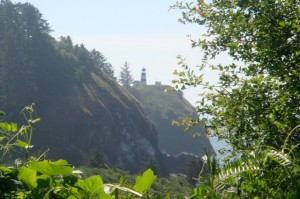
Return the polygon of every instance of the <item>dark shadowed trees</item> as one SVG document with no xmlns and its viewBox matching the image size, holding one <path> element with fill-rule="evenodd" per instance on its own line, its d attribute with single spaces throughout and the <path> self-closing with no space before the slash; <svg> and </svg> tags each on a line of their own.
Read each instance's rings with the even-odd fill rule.
<svg viewBox="0 0 300 199">
<path fill-rule="evenodd" d="M 50 41 L 49 33 L 51 31 L 49 26 L 46 21 L 42 19 L 42 14 L 34 7 L 30 3 L 20 4 L 22 3 L 14 4 L 9 1 L 1 1 L 0 6 L 0 45 L 1 49 L 0 62 L 0 106 L 9 109 L 14 105 L 12 99 L 17 99 L 18 94 L 24 93 L 27 98 L 35 92 L 36 85 L 31 83 L 35 76 L 33 75 L 39 67 L 36 63 L 40 56 L 36 54 L 44 52 L 45 47 Z M 19 79 L 18 83 L 13 85 L 7 83 L 12 79 Z M 29 60 L 29 57 L 34 54 L 36 55 L 34 60 Z M 31 47 L 35 45 L 35 49 Z M 32 66 L 30 67 L 24 67 L 26 66 Z"/>
<path fill-rule="evenodd" d="M 90 52 L 90 55 L 94 62 L 95 66 L 99 68 L 99 69 L 103 71 L 107 74 L 114 78 L 114 70 L 111 64 L 107 62 L 107 60 L 103 55 L 102 53 L 94 49 Z"/>
</svg>

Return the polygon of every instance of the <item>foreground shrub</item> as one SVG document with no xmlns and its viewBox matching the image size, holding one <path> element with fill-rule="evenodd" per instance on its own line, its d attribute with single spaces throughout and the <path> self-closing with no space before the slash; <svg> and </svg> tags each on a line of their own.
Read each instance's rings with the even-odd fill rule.
<svg viewBox="0 0 300 199">
<path fill-rule="evenodd" d="M 35 116 L 34 104 L 24 108 L 22 112 L 27 123 L 19 128 L 15 123 L 0 122 L 0 150 L 2 154 L 1 162 L 5 159 L 5 156 L 13 151 L 25 151 L 25 158 L 16 158 L 14 165 L 4 166 L 0 166 L 0 198 L 66 198 L 70 199 L 81 198 L 140 198 L 144 195 L 148 196 L 148 191 L 156 178 L 153 172 L 149 169 L 144 172 L 141 176 L 137 176 L 135 184 L 129 187 L 122 186 L 122 181 L 118 184 L 104 184 L 100 175 L 94 175 L 83 180 L 80 175 L 82 172 L 71 167 L 69 163 L 65 160 L 51 161 L 46 159 L 41 161 L 43 155 L 37 158 L 29 155 L 32 147 L 31 142 L 34 131 L 34 125 L 41 119 L 33 117 Z M 1 115 L 5 114 L 1 112 Z"/>
</svg>

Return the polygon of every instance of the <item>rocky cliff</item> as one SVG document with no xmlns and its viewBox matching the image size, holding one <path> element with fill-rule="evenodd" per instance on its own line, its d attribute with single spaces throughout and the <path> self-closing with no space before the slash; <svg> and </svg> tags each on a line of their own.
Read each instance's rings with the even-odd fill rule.
<svg viewBox="0 0 300 199">
<path fill-rule="evenodd" d="M 180 121 L 189 116 L 195 116 L 194 107 L 184 98 L 183 93 L 175 91 L 171 86 L 155 85 L 150 85 L 146 86 L 140 86 L 134 87 L 130 90 L 136 98 L 140 101 L 141 105 L 149 118 L 156 126 L 158 133 L 158 144 L 161 151 L 166 154 L 177 155 L 184 152 L 203 156 L 205 153 L 205 148 L 214 153 L 211 143 L 204 133 L 204 129 L 200 127 L 194 129 L 190 132 L 185 132 L 185 128 L 172 125 L 172 120 Z M 196 134 L 201 136 L 192 137 Z"/>
</svg>

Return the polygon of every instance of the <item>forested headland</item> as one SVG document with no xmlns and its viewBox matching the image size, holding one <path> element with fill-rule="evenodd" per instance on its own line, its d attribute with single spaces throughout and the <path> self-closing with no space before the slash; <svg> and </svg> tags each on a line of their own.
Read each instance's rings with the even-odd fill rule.
<svg viewBox="0 0 300 199">
<path fill-rule="evenodd" d="M 182 18 L 178 20 L 184 24 L 191 23 L 206 28 L 207 33 L 191 42 L 193 48 L 201 48 L 205 55 L 198 67 L 189 66 L 184 57 L 178 56 L 178 64 L 181 68 L 173 73 L 178 76 L 174 81 L 175 89 L 168 87 L 142 87 L 132 88 L 130 83 L 121 85 L 117 82 L 113 67 L 101 52 L 95 49 L 89 50 L 82 44 L 74 44 L 70 35 L 55 40 L 51 35 L 51 28 L 38 9 L 28 3 L 13 3 L 8 0 L 2 0 L 0 4 L 0 126 L 0 198 L 190 198 L 300 198 L 300 106 L 300 1 L 230 1 L 219 0 L 208 2 L 200 0 L 192 3 L 178 2 L 170 8 L 182 10 Z M 183 128 L 190 129 L 201 128 L 201 133 L 196 135 L 216 137 L 226 141 L 231 147 L 223 161 L 218 160 L 210 144 L 197 155 L 183 154 L 176 156 L 163 154 L 158 132 L 155 125 L 159 124 L 160 120 L 170 121 L 175 116 L 181 115 L 172 123 Z M 191 113 L 182 119 L 181 113 L 191 108 L 183 99 L 182 91 L 190 86 L 199 88 L 199 99 L 198 104 Z M 209 62 L 218 58 L 220 53 L 225 53 L 232 58 L 232 63 L 215 65 Z M 208 69 L 218 73 L 218 81 L 214 84 L 206 80 L 204 71 Z M 172 144 L 164 149 L 177 153 Z M 152 97 L 156 98 L 157 104 L 147 101 Z M 160 99 L 165 99 L 171 104 L 165 105 Z M 164 93 L 166 89 L 173 92 Z"/>
</svg>

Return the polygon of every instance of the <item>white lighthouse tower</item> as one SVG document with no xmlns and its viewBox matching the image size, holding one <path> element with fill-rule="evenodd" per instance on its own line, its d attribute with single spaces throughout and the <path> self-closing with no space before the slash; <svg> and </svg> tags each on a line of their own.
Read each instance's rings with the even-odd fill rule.
<svg viewBox="0 0 300 199">
<path fill-rule="evenodd" d="M 142 69 L 141 78 L 141 85 L 147 85 L 146 73 L 146 69 L 144 68 Z"/>
</svg>

